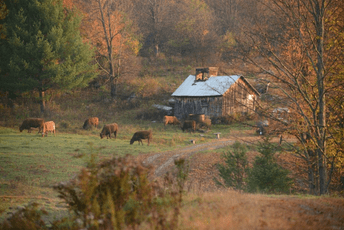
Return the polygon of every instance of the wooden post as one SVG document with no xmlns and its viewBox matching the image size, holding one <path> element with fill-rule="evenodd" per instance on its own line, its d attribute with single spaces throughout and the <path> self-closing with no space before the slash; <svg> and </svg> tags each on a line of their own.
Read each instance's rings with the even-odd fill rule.
<svg viewBox="0 0 344 230">
<path fill-rule="evenodd" d="M 220 134 L 222 133 L 213 133 L 216 135 L 216 139 L 219 139 L 220 138 Z"/>
</svg>

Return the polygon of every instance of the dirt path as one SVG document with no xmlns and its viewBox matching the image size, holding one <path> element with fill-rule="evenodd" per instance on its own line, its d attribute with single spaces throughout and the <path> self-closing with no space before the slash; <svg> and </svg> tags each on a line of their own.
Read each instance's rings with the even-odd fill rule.
<svg viewBox="0 0 344 230">
<path fill-rule="evenodd" d="M 214 141 L 202 144 L 193 144 L 189 146 L 171 151 L 159 153 L 154 154 L 147 157 L 142 161 L 145 166 L 151 165 L 155 166 L 155 170 L 154 175 L 158 177 L 163 175 L 173 166 L 174 160 L 183 157 L 188 159 L 194 154 L 201 151 L 210 150 L 221 148 L 230 145 L 234 143 L 234 139 L 219 139 Z"/>
<path fill-rule="evenodd" d="M 179 158 L 184 158 L 189 160 L 190 168 L 189 181 L 192 181 L 197 184 L 202 184 L 201 188 L 205 186 L 204 190 L 208 191 L 215 187 L 212 177 L 216 176 L 217 171 L 215 165 L 221 161 L 220 157 L 221 153 L 211 153 L 202 154 L 201 151 L 214 150 L 226 147 L 232 145 L 235 141 L 239 141 L 243 143 L 253 144 L 262 141 L 261 137 L 256 135 L 251 131 L 238 131 L 235 133 L 233 132 L 229 137 L 211 140 L 210 142 L 199 144 L 190 144 L 189 146 L 183 147 L 170 151 L 142 155 L 138 156 L 138 160 L 142 162 L 146 166 L 153 166 L 154 171 L 153 176 L 157 178 L 164 175 L 174 167 L 174 161 Z M 271 142 L 278 142 L 280 138 L 273 138 Z M 191 158 L 197 153 L 197 157 Z M 249 156 L 250 160 L 255 156 Z"/>
</svg>

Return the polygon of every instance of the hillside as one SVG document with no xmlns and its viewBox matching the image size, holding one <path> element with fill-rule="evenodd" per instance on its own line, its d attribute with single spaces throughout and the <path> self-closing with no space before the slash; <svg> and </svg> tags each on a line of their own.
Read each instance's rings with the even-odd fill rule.
<svg viewBox="0 0 344 230">
<path fill-rule="evenodd" d="M 344 229 L 344 198 L 314 197 L 294 194 L 301 194 L 307 191 L 306 183 L 307 175 L 302 172 L 302 162 L 295 156 L 288 154 L 278 154 L 278 163 L 290 171 L 295 182 L 290 195 L 275 195 L 249 194 L 219 187 L 215 185 L 213 178 L 218 176 L 218 172 L 214 164 L 221 163 L 221 153 L 225 151 L 226 147 L 237 141 L 253 145 L 262 139 L 255 135 L 253 130 L 247 131 L 234 131 L 226 138 L 216 139 L 209 143 L 193 145 L 172 151 L 141 155 L 137 158 L 145 164 L 154 167 L 152 179 L 161 181 L 166 172 L 174 170 L 173 160 L 183 157 L 189 161 L 189 173 L 187 182 L 185 186 L 188 192 L 185 199 L 185 204 L 181 212 L 182 229 L 198 229 Z M 248 156 L 251 163 L 257 152 L 249 151 Z M 271 142 L 279 142 L 278 137 Z M 296 140 L 291 139 L 286 140 L 292 142 Z"/>
<path fill-rule="evenodd" d="M 338 190 L 331 192 L 331 196 L 319 197 L 307 196 L 307 176 L 304 170 L 303 162 L 298 158 L 290 154 L 281 152 L 277 154 L 279 164 L 290 171 L 295 183 L 288 195 L 249 194 L 229 189 L 220 188 L 215 185 L 213 178 L 219 176 L 215 165 L 221 162 L 221 153 L 225 151 L 227 146 L 237 141 L 253 145 L 262 139 L 256 135 L 254 127 L 245 127 L 241 124 L 221 126 L 222 130 L 229 129 L 222 133 L 220 139 L 216 139 L 211 130 L 205 138 L 198 133 L 192 134 L 182 133 L 178 127 L 164 127 L 161 122 L 162 114 L 151 106 L 156 103 L 165 104 L 173 91 L 193 69 L 189 67 L 177 68 L 172 71 L 164 72 L 161 67 L 147 71 L 136 79 L 124 79 L 120 84 L 120 97 L 115 101 L 111 100 L 106 86 L 97 87 L 91 86 L 86 89 L 67 92 L 52 92 L 45 114 L 39 114 L 39 106 L 35 99 L 35 95 L 25 94 L 20 98 L 12 100 L 6 97 L 1 98 L 1 111 L 0 126 L 13 128 L 15 132 L 19 132 L 18 127 L 25 117 L 43 117 L 47 120 L 54 120 L 57 125 L 57 135 L 78 135 L 78 141 L 82 142 L 83 135 L 89 139 L 99 139 L 100 128 L 86 131 L 81 128 L 84 121 L 87 117 L 96 116 L 100 117 L 100 127 L 104 124 L 115 121 L 121 124 L 120 136 L 118 142 L 126 143 L 126 152 L 130 152 L 127 140 L 135 130 L 154 128 L 157 132 L 152 145 L 155 151 L 150 151 L 146 145 L 143 150 L 136 158 L 145 165 L 154 167 L 154 172 L 151 176 L 151 180 L 160 180 L 166 172 L 172 169 L 174 159 L 181 157 L 187 158 L 190 167 L 180 219 L 180 229 L 344 229 L 344 200 L 338 196 Z M 30 202 L 31 198 L 44 201 L 45 205 L 52 206 L 60 213 L 66 210 L 56 198 L 47 198 L 40 194 L 36 196 L 29 196 L 21 195 L 20 202 Z M 1 199 L 7 203 L 17 202 L 18 197 L 8 195 L 4 189 Z M 258 153 L 251 149 L 248 153 L 250 164 Z M 291 143 L 296 141 L 289 136 L 286 140 Z M 197 139 L 196 144 L 191 144 L 190 138 Z M 78 155 L 70 150 L 67 155 Z M 272 142 L 279 142 L 276 137 Z M 41 172 L 38 168 L 34 173 Z M 8 184 L 4 179 L 3 185 Z M 130 97 L 135 92 L 135 97 Z M 249 78 L 254 82 L 255 78 Z M 1 167 L 2 173 L 5 167 Z M 231 71 L 236 72 L 234 67 Z M 49 141 L 53 140 L 51 136 Z"/>
</svg>

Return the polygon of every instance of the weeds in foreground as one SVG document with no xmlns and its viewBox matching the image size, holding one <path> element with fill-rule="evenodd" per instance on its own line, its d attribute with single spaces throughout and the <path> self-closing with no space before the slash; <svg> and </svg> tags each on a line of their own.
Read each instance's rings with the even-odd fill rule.
<svg viewBox="0 0 344 230">
<path fill-rule="evenodd" d="M 96 163 L 96 155 L 93 155 L 86 168 L 82 169 L 78 176 L 65 183 L 61 183 L 55 186 L 60 198 L 67 204 L 72 214 L 71 217 L 55 221 L 48 227 L 44 222 L 42 216 L 48 214 L 42 209 L 38 209 L 37 204 L 32 204 L 14 213 L 11 217 L 0 224 L 0 229 L 8 230 L 15 229 L 105 229 L 176 229 L 178 225 L 178 219 L 182 202 L 185 182 L 187 178 L 188 170 L 184 159 L 176 160 L 177 171 L 174 178 L 171 174 L 166 175 L 162 186 L 157 182 L 148 181 L 148 176 L 151 169 L 144 167 L 130 156 L 118 157 L 100 163 Z"/>
<path fill-rule="evenodd" d="M 28 205 L 20 208 L 15 212 L 12 214 L 11 218 L 10 218 L 2 223 L 0 223 L 0 229 L 5 230 L 13 230 L 18 229 L 33 230 L 48 229 L 45 224 L 42 218 L 43 215 L 47 215 L 47 212 L 43 209 L 39 209 L 37 203 L 32 203 Z"/>
</svg>

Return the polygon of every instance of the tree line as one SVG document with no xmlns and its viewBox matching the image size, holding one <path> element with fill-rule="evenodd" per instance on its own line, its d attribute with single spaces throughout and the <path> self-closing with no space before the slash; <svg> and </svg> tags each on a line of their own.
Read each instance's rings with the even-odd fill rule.
<svg viewBox="0 0 344 230">
<path fill-rule="evenodd" d="M 343 168 L 343 145 L 344 129 L 343 120 L 344 32 L 344 3 L 340 0 L 213 0 L 77 0 L 1 0 L 0 11 L 0 71 L 1 91 L 16 94 L 36 89 L 40 94 L 42 111 L 44 110 L 45 92 L 50 89 L 67 90 L 79 87 L 84 87 L 99 74 L 106 76 L 110 86 L 110 96 L 116 98 L 118 81 L 130 71 L 128 67 L 138 57 L 178 56 L 192 58 L 199 66 L 216 65 L 221 62 L 229 63 L 236 59 L 257 67 L 257 75 L 263 76 L 275 90 L 269 101 L 261 100 L 258 112 L 263 117 L 269 117 L 284 126 L 283 132 L 294 136 L 300 141 L 295 151 L 306 163 L 310 193 L 321 195 L 327 193 L 334 174 L 344 175 Z M 274 105 L 290 108 L 289 119 L 287 123 L 270 115 Z"/>
</svg>

